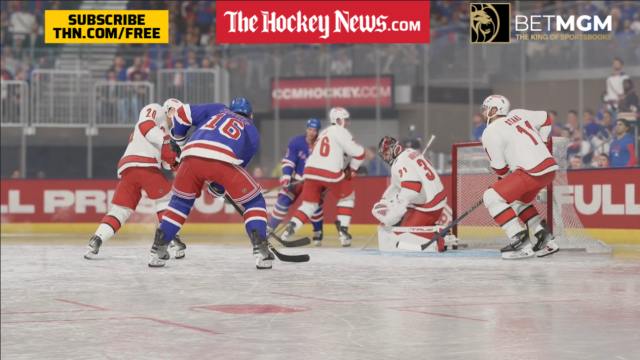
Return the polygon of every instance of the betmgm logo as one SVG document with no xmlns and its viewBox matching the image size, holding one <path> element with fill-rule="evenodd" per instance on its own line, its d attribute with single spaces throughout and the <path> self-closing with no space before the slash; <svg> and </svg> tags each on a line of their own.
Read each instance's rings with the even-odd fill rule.
<svg viewBox="0 0 640 360">
<path fill-rule="evenodd" d="M 470 43 L 510 43 L 510 3 L 469 3 Z"/>
</svg>

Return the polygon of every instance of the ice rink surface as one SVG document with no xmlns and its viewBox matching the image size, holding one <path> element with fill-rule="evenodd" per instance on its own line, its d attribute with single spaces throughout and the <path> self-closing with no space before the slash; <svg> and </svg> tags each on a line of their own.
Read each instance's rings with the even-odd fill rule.
<svg viewBox="0 0 640 360">
<path fill-rule="evenodd" d="M 146 266 L 149 243 L 116 241 L 103 246 L 100 260 L 83 260 L 85 241 L 47 246 L 45 242 L 2 241 L 1 254 L 1 347 L 2 359 L 322 359 L 640 359 L 640 261 L 636 258 L 627 259 L 561 252 L 547 259 L 502 261 L 494 251 L 467 251 L 438 255 L 382 255 L 373 249 L 305 248 L 281 250 L 290 253 L 309 252 L 312 261 L 301 264 L 275 262 L 273 271 L 256 271 L 248 242 L 223 245 L 212 242 L 188 245 L 186 260 L 171 260 L 166 268 L 151 269 Z"/>
</svg>

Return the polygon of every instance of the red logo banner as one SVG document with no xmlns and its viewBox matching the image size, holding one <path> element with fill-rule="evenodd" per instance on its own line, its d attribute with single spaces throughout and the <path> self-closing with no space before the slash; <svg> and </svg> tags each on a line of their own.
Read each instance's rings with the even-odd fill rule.
<svg viewBox="0 0 640 360">
<path fill-rule="evenodd" d="M 237 1 L 221 0 L 216 2 L 216 43 L 243 43 L 247 44 L 270 43 L 428 43 L 430 38 L 429 26 L 430 10 L 429 1 L 251 1 Z"/>
<path fill-rule="evenodd" d="M 365 107 L 374 108 L 378 100 L 382 108 L 393 108 L 393 79 L 390 75 L 380 77 L 378 86 L 375 77 L 371 76 L 364 77 L 344 77 L 332 78 L 328 84 L 326 78 L 312 78 L 280 79 L 277 83 L 272 80 L 272 105 L 275 109 L 276 103 L 282 109 L 324 109 L 329 99 L 332 106 L 357 107 Z"/>
</svg>

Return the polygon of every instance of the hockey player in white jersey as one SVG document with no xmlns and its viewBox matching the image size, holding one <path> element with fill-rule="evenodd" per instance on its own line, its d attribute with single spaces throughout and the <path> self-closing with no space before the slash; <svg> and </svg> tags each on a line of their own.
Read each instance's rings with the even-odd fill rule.
<svg viewBox="0 0 640 360">
<path fill-rule="evenodd" d="M 386 227 L 413 227 L 410 232 L 412 236 L 395 231 L 378 232 L 391 239 L 379 239 L 380 243 L 387 240 L 393 244 L 405 237 L 417 238 L 418 242 L 425 242 L 418 237 L 431 239 L 438 230 L 436 223 L 440 218 L 447 203 L 447 199 L 444 187 L 438 175 L 430 163 L 419 151 L 412 149 L 404 149 L 394 137 L 386 136 L 380 140 L 378 147 L 378 153 L 383 160 L 391 166 L 391 177 L 390 184 L 379 201 L 372 207 L 372 215 Z M 438 251 L 444 251 L 444 240 L 435 244 Z"/>
<path fill-rule="evenodd" d="M 156 213 L 159 219 L 167 207 L 170 197 L 171 184 L 161 172 L 161 166 L 168 169 L 177 167 L 177 155 L 170 143 L 168 133 L 171 124 L 167 119 L 166 111 L 158 104 L 153 103 L 146 106 L 141 110 L 139 118 L 129 139 L 129 143 L 118 164 L 117 174 L 120 179 L 114 194 L 110 210 L 103 218 L 95 233 L 89 241 L 88 250 L 84 256 L 87 260 L 97 257 L 101 244 L 110 239 L 121 227 L 135 211 L 144 190 L 149 198 L 155 201 Z M 175 257 L 179 259 L 185 256 L 186 245 L 176 236 L 172 244 L 176 247 Z"/>
<path fill-rule="evenodd" d="M 510 110 L 510 102 L 502 95 L 492 95 L 484 100 L 482 112 L 488 123 L 482 137 L 482 143 L 490 160 L 490 165 L 498 176 L 498 181 L 485 191 L 483 197 L 484 204 L 493 218 L 503 229 L 510 239 L 510 244 L 501 250 L 503 259 L 518 259 L 536 256 L 541 257 L 556 253 L 559 249 L 546 223 L 541 217 L 533 204 L 537 194 L 553 181 L 558 166 L 547 146 L 548 139 L 551 128 L 551 120 L 545 111 L 532 111 L 521 109 Z M 535 234 L 535 244 L 531 244 L 529 230 Z"/>
<path fill-rule="evenodd" d="M 350 247 L 352 238 L 348 231 L 355 202 L 355 193 L 352 178 L 364 159 L 365 151 L 363 147 L 354 141 L 352 135 L 347 128 L 349 123 L 349 112 L 341 107 L 335 107 L 330 110 L 329 115 L 331 125 L 321 132 L 306 163 L 303 176 L 304 182 L 301 198 L 303 202 L 295 212 L 282 237 L 284 241 L 291 237 L 304 223 L 308 222 L 318 207 L 323 193 L 327 190 L 331 191 L 338 198 L 336 226 L 338 230 L 339 239 L 343 247 Z"/>
</svg>

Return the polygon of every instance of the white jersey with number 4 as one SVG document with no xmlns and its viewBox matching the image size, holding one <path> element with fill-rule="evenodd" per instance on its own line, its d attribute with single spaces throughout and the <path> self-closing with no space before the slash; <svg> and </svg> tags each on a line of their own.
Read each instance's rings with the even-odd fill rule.
<svg viewBox="0 0 640 360">
<path fill-rule="evenodd" d="M 551 128 L 551 121 L 545 111 L 532 111 L 521 109 L 514 109 L 508 113 L 506 117 L 497 118 L 486 127 L 482 136 L 482 143 L 490 159 L 490 165 L 498 175 L 504 175 L 509 171 L 520 169 L 536 177 L 557 170 L 558 166 L 547 147 L 547 143 Z"/>
<path fill-rule="evenodd" d="M 428 160 L 426 160 L 420 152 L 412 149 L 406 149 L 395 160 L 391 168 L 391 184 L 385 192 L 383 198 L 390 201 L 400 200 L 401 203 L 407 204 L 407 208 L 413 208 L 418 211 L 429 212 L 443 208 L 446 204 L 447 200 L 443 185 L 438 175 Z"/>
<path fill-rule="evenodd" d="M 162 107 L 157 104 L 149 104 L 141 110 L 138 121 L 130 137 L 129 142 L 124 154 L 118 163 L 118 177 L 126 169 L 132 167 L 150 167 L 161 168 L 161 149 L 164 142 L 168 137 L 163 127 L 163 122 Z"/>
<path fill-rule="evenodd" d="M 342 180 L 345 176 L 344 171 L 346 167 L 347 160 L 350 167 L 353 171 L 357 170 L 364 159 L 365 150 L 361 145 L 355 142 L 349 130 L 339 125 L 331 125 L 320 133 L 311 153 L 306 162 L 303 178 L 331 182 L 337 182 Z"/>
</svg>

